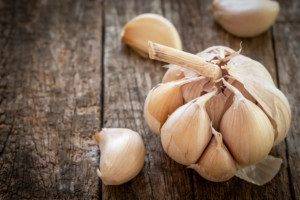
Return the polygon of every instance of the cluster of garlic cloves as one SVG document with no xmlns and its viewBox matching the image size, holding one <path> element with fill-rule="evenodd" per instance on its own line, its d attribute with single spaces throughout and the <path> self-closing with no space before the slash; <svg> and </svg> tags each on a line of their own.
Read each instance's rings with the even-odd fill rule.
<svg viewBox="0 0 300 200">
<path fill-rule="evenodd" d="M 146 152 L 145 147 L 143 141 L 141 137 L 138 133 L 133 131 L 129 129 L 121 128 L 104 128 L 101 132 L 97 132 L 94 136 L 94 138 L 98 144 L 101 152 L 100 162 L 99 169 L 97 169 L 97 174 L 105 185 L 119 185 L 124 183 L 130 180 L 136 176 L 141 170 L 143 166 Z"/>
<path fill-rule="evenodd" d="M 260 185 L 270 181 L 279 170 L 280 163 L 277 159 L 275 167 L 260 167 L 275 164 L 273 160 L 268 155 L 273 147 L 285 138 L 291 122 L 291 113 L 288 101 L 281 91 L 277 89 L 269 73 L 263 65 L 227 47 L 219 46 L 211 47 L 195 55 L 158 44 L 149 42 L 149 57 L 158 60 L 170 63 L 168 70 L 163 78 L 163 82 L 151 90 L 146 98 L 144 110 L 145 118 L 151 130 L 160 136 L 163 148 L 167 155 L 179 163 L 188 166 L 196 171 L 203 177 L 212 181 L 226 181 L 236 174 L 244 179 Z M 261 172 L 261 177 L 251 176 Z"/>
</svg>

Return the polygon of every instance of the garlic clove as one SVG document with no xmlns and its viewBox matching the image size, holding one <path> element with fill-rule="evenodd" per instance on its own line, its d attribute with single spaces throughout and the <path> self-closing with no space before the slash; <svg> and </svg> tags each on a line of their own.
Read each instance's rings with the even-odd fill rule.
<svg viewBox="0 0 300 200">
<path fill-rule="evenodd" d="M 268 155 L 265 159 L 255 165 L 248 166 L 237 171 L 236 176 L 242 179 L 252 183 L 260 186 L 263 185 L 272 180 L 279 171 L 282 163 L 282 159 L 278 158 Z"/>
<path fill-rule="evenodd" d="M 100 132 L 96 133 L 94 137 L 98 144 L 101 152 L 100 162 L 99 169 L 97 169 L 97 174 L 102 180 L 105 185 L 119 185 L 124 183 L 130 180 L 136 176 L 141 170 L 143 166 L 146 152 L 144 144 L 142 138 L 138 133 L 133 131 L 129 129 L 119 128 L 107 128 L 109 129 L 104 129 Z"/>
<path fill-rule="evenodd" d="M 234 176 L 237 170 L 235 163 L 231 155 L 223 143 L 221 134 L 212 128 L 213 135 L 214 135 L 211 141 L 196 164 L 192 164 L 189 168 L 191 168 L 195 170 L 203 177 L 208 180 L 216 182 L 219 182 L 228 180 Z"/>
<path fill-rule="evenodd" d="M 230 106 L 223 116 L 221 120 L 220 126 L 220 130 L 223 136 L 224 141 L 232 155 L 239 165 L 245 166 L 257 163 L 268 155 L 273 145 L 274 139 L 274 130 L 272 125 L 266 114 L 256 105 L 252 102 L 247 99 L 235 88 L 223 79 L 223 82 L 227 88 L 231 90 L 234 94 L 233 104 Z"/>
<path fill-rule="evenodd" d="M 212 4 L 212 12 L 215 19 L 223 28 L 234 35 L 241 37 L 252 37 L 260 34 L 266 31 L 269 27 L 273 25 L 278 15 L 279 11 L 279 5 L 276 1 L 266 0 L 242 0 L 238 1 L 234 0 L 214 0 Z"/>
<path fill-rule="evenodd" d="M 221 92 L 220 93 L 211 98 L 207 103 L 206 106 L 207 111 L 212 122 L 213 127 L 217 129 L 219 129 L 220 121 L 225 112 L 230 106 L 232 103 L 232 97 L 231 93 L 226 93 L 228 94 Z"/>
<path fill-rule="evenodd" d="M 173 64 L 169 64 L 164 66 L 164 67 L 168 68 L 168 69 L 164 76 L 162 80 L 162 83 L 164 83 L 179 80 L 185 78 L 194 77 L 198 76 L 197 73 L 179 66 Z"/>
<path fill-rule="evenodd" d="M 183 85 L 181 89 L 182 89 L 183 97 L 186 103 L 187 102 L 188 102 L 195 99 L 195 98 L 199 97 L 205 92 L 205 88 L 206 84 L 210 81 L 209 78 L 202 77 L 202 79 Z M 213 87 L 213 85 L 210 86 Z"/>
<path fill-rule="evenodd" d="M 125 25 L 122 32 L 122 41 L 130 46 L 135 50 L 141 55 L 148 58 L 148 41 L 152 41 L 172 47 L 178 49 L 182 49 L 181 39 L 175 27 L 170 21 L 163 17 L 159 15 L 150 13 L 145 13 L 147 14 L 142 14 L 134 18 Z"/>
<path fill-rule="evenodd" d="M 273 125 L 276 131 L 275 140 L 274 144 L 278 144 L 280 142 L 286 137 L 291 121 L 291 112 L 289 104 L 287 99 L 283 93 L 278 89 L 275 86 L 274 82 L 270 80 L 271 78 L 263 69 L 261 64 L 255 66 L 261 66 L 256 68 L 252 66 L 247 69 L 247 67 L 254 63 L 259 63 L 254 61 L 252 63 L 250 58 L 246 59 L 240 56 L 236 56 L 228 62 L 227 66 L 227 70 L 229 74 L 241 83 L 248 92 L 258 103 L 263 109 L 270 118 Z M 248 59 L 250 63 L 246 63 Z M 256 74 L 252 73 L 256 70 Z"/>
<path fill-rule="evenodd" d="M 179 108 L 172 114 L 170 116 L 164 124 L 161 129 L 161 140 L 164 150 L 172 159 L 181 164 L 188 165 L 196 162 L 202 153 L 209 141 L 211 137 L 211 133 L 210 128 L 211 125 L 210 120 L 205 108 L 205 103 L 217 92 L 213 91 L 215 92 L 208 93 L 184 105 Z"/>
<path fill-rule="evenodd" d="M 158 135 L 160 132 L 161 127 L 167 119 L 169 115 L 173 113 L 174 111 L 184 103 L 183 97 L 181 89 L 181 86 L 185 84 L 198 79 L 198 78 L 194 79 L 192 78 L 188 78 L 177 81 L 160 84 L 152 89 L 148 94 L 145 101 L 144 110 L 144 116 L 146 121 L 149 126 L 150 130 Z"/>
</svg>

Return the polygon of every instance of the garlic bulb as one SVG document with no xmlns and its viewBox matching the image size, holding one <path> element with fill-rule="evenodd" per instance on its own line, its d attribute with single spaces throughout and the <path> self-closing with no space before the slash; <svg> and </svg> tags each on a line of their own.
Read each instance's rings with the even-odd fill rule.
<svg viewBox="0 0 300 200">
<path fill-rule="evenodd" d="M 149 42 L 149 57 L 175 65 L 177 69 L 170 67 L 165 76 L 164 83 L 159 85 L 150 91 L 145 101 L 145 117 L 151 129 L 156 133 L 160 134 L 163 149 L 170 157 L 179 163 L 189 166 L 197 171 L 200 175 L 209 180 L 216 181 L 225 181 L 232 177 L 238 169 L 239 177 L 256 184 L 263 184 L 271 180 L 279 170 L 280 163 L 276 161 L 276 166 L 267 166 L 275 163 L 268 156 L 272 147 L 285 138 L 291 122 L 291 113 L 288 101 L 281 91 L 277 89 L 269 73 L 263 65 L 227 47 L 219 46 L 213 46 L 195 55 L 158 44 Z"/>
<path fill-rule="evenodd" d="M 172 23 L 165 18 L 159 15 L 150 13 L 145 13 L 147 14 L 142 14 L 134 18 L 125 25 L 122 32 L 121 37 L 122 37 L 122 41 L 130 46 L 135 50 L 141 55 L 148 58 L 148 41 L 154 41 L 178 49 L 182 49 L 181 39 L 176 29 Z"/>
<path fill-rule="evenodd" d="M 162 145 L 166 153 L 173 159 L 179 163 L 189 165 L 196 162 L 202 153 L 211 138 L 210 123 L 209 117 L 206 111 L 205 106 L 206 102 L 217 92 L 211 92 L 196 99 L 182 106 L 175 111 L 168 119 L 164 124 L 161 130 L 161 139 Z"/>
<path fill-rule="evenodd" d="M 120 128 L 107 128 L 109 129 L 104 129 L 100 132 L 96 133 L 94 137 L 99 146 L 101 153 L 99 169 L 97 169 L 97 174 L 102 180 L 105 185 L 119 185 L 124 183 L 130 180 L 136 176 L 141 170 L 144 164 L 145 155 L 146 151 L 143 141 L 141 137 L 138 133 L 128 129 Z"/>
<path fill-rule="evenodd" d="M 213 129 L 212 127 L 212 131 L 214 136 L 197 163 L 198 164 L 193 164 L 189 167 L 195 170 L 203 177 L 211 181 L 217 182 L 224 181 L 228 180 L 234 176 L 237 170 L 237 168 L 233 159 L 231 155 L 223 143 L 221 134 Z"/>
<path fill-rule="evenodd" d="M 226 30 L 234 35 L 241 37 L 252 37 L 260 34 L 266 31 L 269 27 L 273 25 L 278 15 L 279 11 L 279 5 L 276 1 L 266 0 L 214 0 L 212 4 L 212 9 L 213 15 L 216 21 Z"/>
</svg>

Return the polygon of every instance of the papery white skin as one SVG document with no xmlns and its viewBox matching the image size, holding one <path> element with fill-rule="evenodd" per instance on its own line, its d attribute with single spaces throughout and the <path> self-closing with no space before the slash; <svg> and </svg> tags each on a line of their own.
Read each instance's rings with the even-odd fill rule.
<svg viewBox="0 0 300 200">
<path fill-rule="evenodd" d="M 146 152 L 144 144 L 142 138 L 138 133 L 133 131 L 129 129 L 119 128 L 109 128 L 107 129 L 103 129 L 102 131 L 95 134 L 95 139 L 99 145 L 101 153 L 99 169 L 97 170 L 97 174 L 105 185 L 119 185 L 124 183 L 130 180 L 136 176 L 141 170 L 144 164 L 145 156 Z"/>
<path fill-rule="evenodd" d="M 211 137 L 210 122 L 209 116 L 206 111 L 205 104 L 216 92 L 214 91 L 198 98 L 192 101 L 177 109 L 168 119 L 164 124 L 161 130 L 161 139 L 162 145 L 166 153 L 173 159 L 177 162 L 185 165 L 189 165 L 196 162 L 200 156 L 207 145 Z"/>
<path fill-rule="evenodd" d="M 234 35 L 241 37 L 252 37 L 260 34 L 266 31 L 269 27 L 273 25 L 278 15 L 279 11 L 279 5 L 276 1 L 266 0 L 214 0 L 212 4 L 212 12 L 215 19 L 223 28 Z"/>
</svg>

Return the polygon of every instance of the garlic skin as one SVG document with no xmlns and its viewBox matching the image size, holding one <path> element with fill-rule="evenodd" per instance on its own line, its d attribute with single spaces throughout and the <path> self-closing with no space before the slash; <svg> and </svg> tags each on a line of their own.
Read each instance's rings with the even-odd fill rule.
<svg viewBox="0 0 300 200">
<path fill-rule="evenodd" d="M 232 155 L 239 165 L 245 166 L 257 163 L 268 155 L 273 145 L 274 139 L 274 130 L 272 125 L 266 114 L 256 105 L 252 102 L 247 99 L 235 88 L 225 81 L 223 81 L 227 88 L 231 90 L 235 94 L 232 105 L 228 109 L 223 116 L 221 120 L 220 127 L 220 132 L 222 133 L 224 141 Z"/>
<path fill-rule="evenodd" d="M 164 150 L 172 159 L 181 164 L 188 165 L 195 163 L 198 159 L 202 153 L 209 141 L 211 137 L 210 124 L 210 120 L 205 108 L 205 104 L 216 92 L 214 91 L 198 98 L 192 101 L 177 109 L 168 119 L 164 124 L 161 130 L 161 140 Z"/>
<path fill-rule="evenodd" d="M 152 41 L 172 47 L 178 49 L 182 49 L 181 39 L 175 27 L 170 21 L 158 14 L 146 13 L 147 14 L 142 14 L 134 18 L 125 25 L 122 32 L 121 36 L 123 42 L 131 47 L 139 53 L 142 57 L 148 57 L 148 41 Z"/>
<path fill-rule="evenodd" d="M 107 128 L 109 129 L 104 129 L 100 132 L 96 133 L 94 137 L 98 144 L 101 152 L 100 162 L 99 169 L 97 169 L 97 173 L 100 178 L 105 185 L 119 185 L 124 183 L 130 180 L 136 176 L 141 170 L 144 164 L 144 162 L 146 151 L 142 138 L 138 133 L 133 131 L 129 129 L 119 128 Z"/>
<path fill-rule="evenodd" d="M 226 181 L 228 180 L 234 176 L 237 170 L 234 159 L 232 157 L 223 143 L 221 134 L 212 128 L 213 135 L 214 135 L 211 141 L 200 158 L 200 160 L 195 164 L 190 165 L 189 168 L 191 168 L 195 170 L 203 177 L 208 180 L 216 182 Z"/>
<path fill-rule="evenodd" d="M 274 24 L 279 12 L 280 8 L 278 2 L 269 0 L 238 0 L 240 1 L 232 0 L 214 0 L 212 4 L 212 12 L 215 19 L 224 29 L 236 36 L 243 37 L 253 37 L 258 35 L 266 31 L 271 26 Z"/>
</svg>

